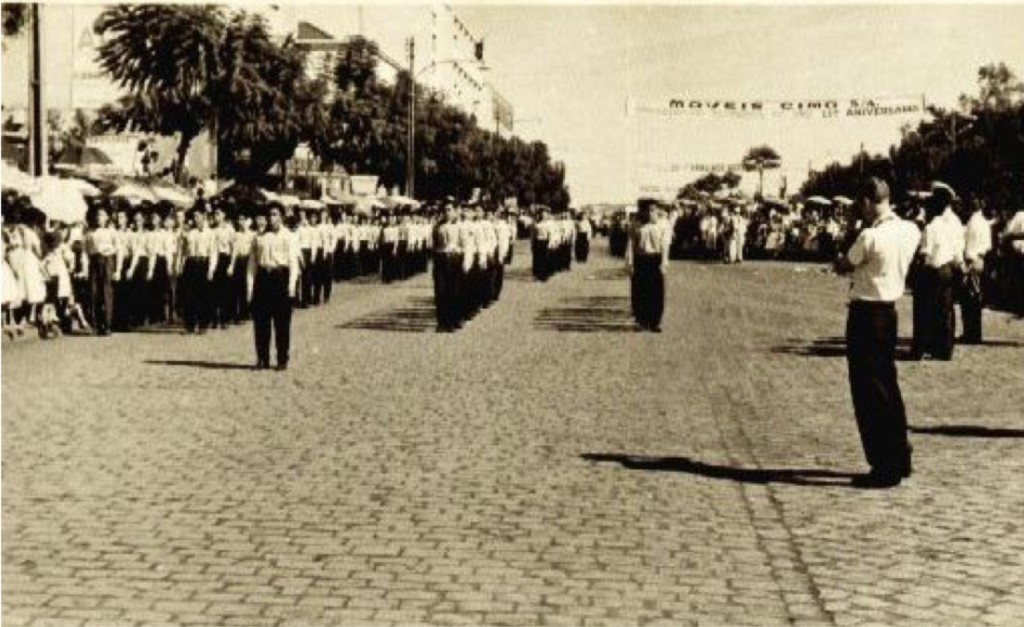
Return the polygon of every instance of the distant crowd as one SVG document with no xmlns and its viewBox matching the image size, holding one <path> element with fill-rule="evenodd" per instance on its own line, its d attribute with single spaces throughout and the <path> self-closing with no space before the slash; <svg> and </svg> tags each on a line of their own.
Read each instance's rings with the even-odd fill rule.
<svg viewBox="0 0 1024 627">
<path fill-rule="evenodd" d="M 863 227 L 847 201 L 824 204 L 763 203 L 740 198 L 669 203 L 665 217 L 673 233 L 671 256 L 675 259 L 721 260 L 726 263 L 738 263 L 748 259 L 771 259 L 810 262 L 832 262 L 840 252 L 847 250 Z M 979 200 L 954 198 L 953 210 L 964 225 L 972 214 L 980 211 L 991 229 L 993 245 L 986 255 L 980 278 L 987 303 L 1000 306 L 1024 315 L 1024 208 L 1014 212 L 997 212 L 986 207 Z M 610 248 L 613 255 L 624 256 L 630 218 L 623 213 L 612 218 L 610 230 Z M 924 231 L 927 219 L 925 208 L 928 196 L 920 196 L 895 207 L 899 215 L 916 223 Z"/>
</svg>

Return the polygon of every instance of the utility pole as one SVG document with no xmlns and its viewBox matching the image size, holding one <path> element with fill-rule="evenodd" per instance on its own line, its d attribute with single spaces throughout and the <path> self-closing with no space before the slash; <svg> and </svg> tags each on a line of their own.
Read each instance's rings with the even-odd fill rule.
<svg viewBox="0 0 1024 627">
<path fill-rule="evenodd" d="M 407 41 L 408 55 L 408 68 L 410 84 L 409 107 L 409 123 L 407 147 L 407 170 L 406 195 L 411 198 L 415 198 L 415 135 L 416 115 L 415 111 L 416 91 L 415 48 L 415 38 L 410 36 Z"/>
<path fill-rule="evenodd" d="M 30 174 L 37 177 L 46 174 L 44 166 L 46 158 L 44 151 L 44 140 L 46 123 L 45 112 L 42 101 L 41 48 L 40 7 L 38 3 L 34 2 L 30 5 L 30 36 L 31 40 L 30 53 L 30 70 L 29 89 L 30 115 L 29 128 L 30 132 L 29 141 L 29 160 L 28 165 Z"/>
<path fill-rule="evenodd" d="M 859 176 L 860 180 L 864 180 L 864 172 L 865 150 L 864 144 L 862 141 L 860 146 L 859 163 Z"/>
</svg>

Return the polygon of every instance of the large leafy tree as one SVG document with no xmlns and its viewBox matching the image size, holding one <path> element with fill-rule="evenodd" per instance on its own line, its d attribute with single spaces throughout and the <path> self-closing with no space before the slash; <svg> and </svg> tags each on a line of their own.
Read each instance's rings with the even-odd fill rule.
<svg viewBox="0 0 1024 627">
<path fill-rule="evenodd" d="M 110 129 L 121 130 L 130 126 L 142 131 L 170 135 L 180 133 L 177 164 L 179 175 L 191 142 L 205 129 L 213 128 L 216 120 L 216 99 L 224 93 L 219 84 L 223 79 L 221 49 L 225 28 L 225 14 L 221 8 L 209 5 L 118 5 L 105 10 L 96 21 L 96 30 L 104 37 L 98 51 L 100 66 L 128 93 L 117 104 L 101 109 L 101 124 Z"/>
<path fill-rule="evenodd" d="M 515 196 L 520 204 L 543 203 L 558 208 L 567 208 L 570 199 L 565 184 L 564 166 L 552 163 L 543 142 L 525 143 L 514 138 L 506 139 L 481 128 L 474 117 L 446 102 L 442 95 L 416 84 L 415 170 L 417 195 L 423 199 L 468 198 L 479 188 L 481 199 L 496 202 Z M 381 80 L 377 73 L 378 50 L 375 43 L 360 37 L 349 39 L 334 69 L 335 98 L 331 106 L 329 128 L 313 146 L 326 161 L 342 165 L 348 172 L 376 174 L 387 187 L 403 186 L 406 176 L 409 105 L 413 81 L 407 72 L 399 71 L 393 84 Z"/>
<path fill-rule="evenodd" d="M 326 127 L 327 116 L 323 106 L 326 83 L 305 77 L 305 53 L 288 40 L 279 45 L 271 39 L 265 20 L 242 11 L 231 13 L 215 5 L 119 5 L 106 10 L 97 21 L 97 29 L 105 38 L 98 51 L 100 65 L 127 93 L 118 103 L 101 110 L 101 122 L 109 129 L 131 128 L 168 135 L 180 134 L 176 164 L 179 176 L 191 142 L 205 130 L 218 139 L 218 165 L 228 177 L 258 180 L 272 164 L 290 156 L 298 143 Z"/>
</svg>

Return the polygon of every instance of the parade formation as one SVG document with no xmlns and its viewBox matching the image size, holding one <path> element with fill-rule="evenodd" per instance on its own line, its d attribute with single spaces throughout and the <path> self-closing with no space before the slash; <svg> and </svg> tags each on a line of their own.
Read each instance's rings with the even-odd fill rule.
<svg viewBox="0 0 1024 627">
<path fill-rule="evenodd" d="M 1024 454 L 1024 83 L 1017 75 L 1024 7 L 750 7 L 385 4 L 27 4 L 3 3 L 0 331 L 3 377 L 3 623 L 19 627 L 534 625 L 1024 625 Z"/>
</svg>

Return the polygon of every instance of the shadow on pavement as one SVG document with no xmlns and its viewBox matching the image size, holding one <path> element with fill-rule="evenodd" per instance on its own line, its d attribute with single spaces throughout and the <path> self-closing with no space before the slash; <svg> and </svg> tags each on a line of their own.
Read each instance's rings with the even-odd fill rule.
<svg viewBox="0 0 1024 627">
<path fill-rule="evenodd" d="M 526 283 L 535 281 L 531 268 L 527 267 L 528 268 L 518 268 L 512 269 L 506 268 L 504 278 L 505 281 L 510 282 L 521 282 Z"/>
<path fill-rule="evenodd" d="M 580 270 L 586 274 L 586 278 L 593 280 L 604 281 L 612 281 L 625 280 L 629 278 L 629 274 L 625 267 L 609 268 L 602 268 L 592 271 L 588 271 L 585 265 L 581 265 Z"/>
<path fill-rule="evenodd" d="M 372 312 L 339 325 L 335 328 L 341 329 L 370 330 L 378 331 L 395 332 L 423 333 L 434 329 L 436 325 L 436 312 L 433 298 L 416 297 L 411 299 L 407 304 L 396 308 Z"/>
<path fill-rule="evenodd" d="M 956 437 L 987 438 L 1024 438 L 1024 429 L 1000 428 L 995 428 L 967 425 L 939 425 L 927 427 L 909 427 L 909 432 L 917 434 Z"/>
<path fill-rule="evenodd" d="M 542 330 L 552 330 L 562 332 L 638 332 L 638 327 L 634 324 L 629 307 L 629 299 L 625 297 L 607 297 L 596 296 L 565 299 L 560 306 L 541 309 L 534 321 L 534 328 Z"/>
<path fill-rule="evenodd" d="M 685 457 L 655 457 L 615 454 L 582 454 L 581 459 L 593 462 L 611 462 L 620 464 L 627 469 L 662 472 L 674 472 L 697 475 L 717 479 L 723 479 L 746 483 L 763 485 L 773 483 L 806 486 L 853 487 L 851 481 L 859 475 L 822 469 L 777 469 L 743 468 L 710 464 L 689 459 Z"/>
<path fill-rule="evenodd" d="M 233 363 L 215 362 L 192 360 L 147 360 L 143 363 L 154 365 L 189 367 L 205 369 L 234 370 L 256 370 L 255 365 Z"/>
<path fill-rule="evenodd" d="M 1011 340 L 997 340 L 984 340 L 979 344 L 965 344 L 958 341 L 956 346 L 979 346 L 983 348 L 987 347 L 1000 348 L 1024 348 L 1024 342 L 1022 342 Z"/>
<path fill-rule="evenodd" d="M 844 337 L 826 337 L 808 342 L 803 340 L 791 340 L 789 343 L 769 348 L 771 353 L 784 354 L 808 357 L 831 358 L 846 358 L 846 342 Z M 912 361 L 909 338 L 899 338 L 897 342 L 896 361 Z"/>
</svg>

